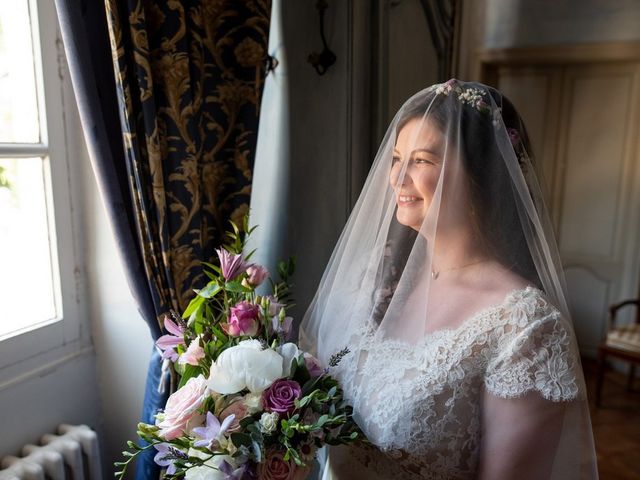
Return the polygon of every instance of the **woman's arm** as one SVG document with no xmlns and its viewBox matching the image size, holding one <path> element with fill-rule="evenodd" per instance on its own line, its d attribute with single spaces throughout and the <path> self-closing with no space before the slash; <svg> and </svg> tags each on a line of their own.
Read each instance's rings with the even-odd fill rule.
<svg viewBox="0 0 640 480">
<path fill-rule="evenodd" d="M 481 425 L 482 429 L 481 436 L 479 480 L 541 480 L 550 478 L 563 426 L 566 403 L 547 400 L 536 391 L 531 391 L 519 398 L 501 398 L 485 390 L 483 397 Z"/>
</svg>

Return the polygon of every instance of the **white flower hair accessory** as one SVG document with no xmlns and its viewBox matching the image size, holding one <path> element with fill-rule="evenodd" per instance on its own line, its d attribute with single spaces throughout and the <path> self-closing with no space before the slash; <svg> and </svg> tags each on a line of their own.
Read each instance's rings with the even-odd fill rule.
<svg viewBox="0 0 640 480">
<path fill-rule="evenodd" d="M 447 82 L 433 85 L 428 88 L 428 91 L 435 91 L 436 95 L 440 95 L 441 94 L 446 96 L 453 95 L 462 103 L 470 106 L 482 113 L 488 114 L 493 113 L 490 104 L 485 101 L 486 92 L 479 88 L 471 87 L 463 88 L 457 79 L 450 79 Z"/>
<path fill-rule="evenodd" d="M 427 91 L 433 92 L 437 95 L 451 96 L 457 99 L 460 103 L 468 105 L 483 114 L 489 115 L 492 121 L 494 128 L 500 128 L 502 109 L 499 105 L 492 109 L 491 103 L 486 101 L 487 91 L 483 89 L 475 87 L 464 87 L 458 79 L 451 78 L 447 82 L 433 85 L 427 88 Z M 525 167 L 528 155 L 524 148 L 520 133 L 516 128 L 507 128 L 507 134 L 515 153 L 521 167 Z"/>
</svg>

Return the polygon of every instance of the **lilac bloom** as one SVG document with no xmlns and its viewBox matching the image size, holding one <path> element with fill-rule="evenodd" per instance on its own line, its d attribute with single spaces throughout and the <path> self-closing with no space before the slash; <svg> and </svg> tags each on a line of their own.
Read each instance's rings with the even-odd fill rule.
<svg viewBox="0 0 640 480">
<path fill-rule="evenodd" d="M 154 447 L 158 452 L 154 458 L 154 462 L 158 465 L 162 467 L 167 467 L 166 475 L 173 475 L 176 471 L 176 467 L 174 463 L 176 459 L 176 457 L 180 456 L 180 452 L 169 444 L 165 443 L 155 444 Z"/>
<path fill-rule="evenodd" d="M 242 465 L 238 468 L 234 470 L 234 469 L 225 459 L 218 467 L 220 471 L 226 475 L 224 480 L 242 480 L 245 473 L 247 467 L 246 463 Z"/>
<path fill-rule="evenodd" d="M 247 269 L 249 265 L 245 262 L 240 254 L 232 254 L 225 249 L 216 249 L 219 258 L 223 276 L 227 281 L 231 280 L 239 274 Z"/>
<path fill-rule="evenodd" d="M 169 333 L 162 336 L 156 341 L 156 346 L 163 351 L 162 357 L 171 359 L 174 363 L 178 359 L 178 355 L 174 349 L 179 345 L 185 345 L 184 336 L 184 328 L 175 323 L 167 316 L 165 316 L 164 324 L 165 328 Z"/>
<path fill-rule="evenodd" d="M 198 427 L 193 429 L 194 434 L 202 438 L 193 443 L 195 447 L 206 447 L 211 449 L 214 442 L 218 440 L 227 430 L 235 418 L 235 414 L 229 415 L 221 424 L 217 417 L 210 412 L 207 412 L 206 425 L 205 427 Z"/>
</svg>

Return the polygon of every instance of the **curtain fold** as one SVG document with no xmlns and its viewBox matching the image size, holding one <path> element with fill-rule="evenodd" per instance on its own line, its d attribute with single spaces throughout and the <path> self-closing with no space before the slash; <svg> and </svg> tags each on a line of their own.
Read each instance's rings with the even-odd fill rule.
<svg viewBox="0 0 640 480">
<path fill-rule="evenodd" d="M 163 317 L 173 310 L 182 312 L 194 294 L 192 290 L 203 282 L 201 262 L 212 260 L 230 220 L 237 222 L 248 212 L 261 96 L 264 83 L 271 0 L 237 2 L 230 0 L 108 0 L 101 2 L 56 0 L 63 37 L 92 164 L 113 226 L 131 290 L 155 340 L 161 334 Z M 163 396 L 155 389 L 168 379 L 161 377 L 161 360 L 155 349 L 150 358 L 142 420 L 152 423 L 155 412 L 164 405 L 169 388 Z M 136 479 L 158 476 L 151 451 L 137 463 Z"/>
</svg>

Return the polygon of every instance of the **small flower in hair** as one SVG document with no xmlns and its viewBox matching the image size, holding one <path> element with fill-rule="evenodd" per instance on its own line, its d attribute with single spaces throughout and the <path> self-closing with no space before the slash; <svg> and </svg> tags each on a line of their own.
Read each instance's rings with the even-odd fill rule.
<svg viewBox="0 0 640 480">
<path fill-rule="evenodd" d="M 520 135 L 517 129 L 512 128 L 508 128 L 507 131 L 510 140 L 512 145 L 515 147 L 520 143 Z"/>
</svg>

